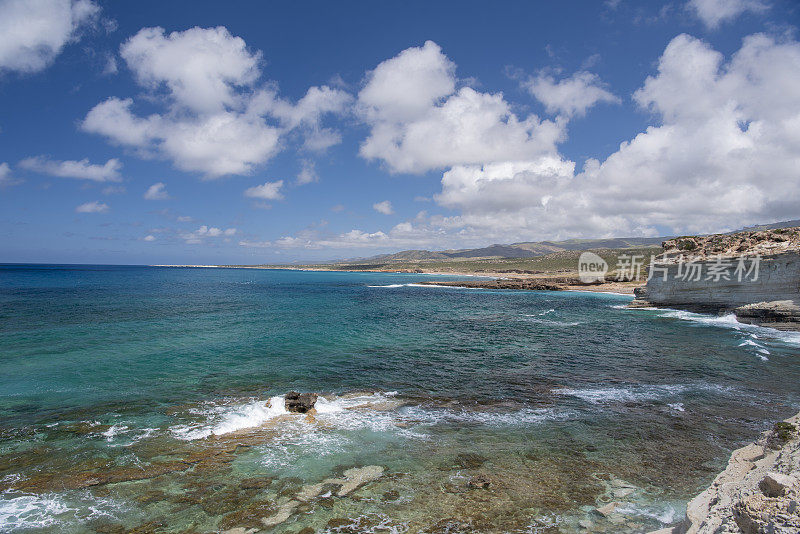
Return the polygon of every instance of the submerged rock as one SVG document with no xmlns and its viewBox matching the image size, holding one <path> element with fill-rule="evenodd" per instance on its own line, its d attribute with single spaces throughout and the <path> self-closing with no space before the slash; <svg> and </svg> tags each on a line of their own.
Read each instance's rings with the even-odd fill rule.
<svg viewBox="0 0 800 534">
<path fill-rule="evenodd" d="M 400 495 L 398 491 L 394 490 L 390 490 L 383 493 L 382 498 L 383 501 L 393 501 L 399 499 Z"/>
<path fill-rule="evenodd" d="M 321 494 L 324 487 L 324 483 L 317 484 L 309 485 L 304 485 L 301 490 L 296 496 L 296 498 L 302 501 L 308 501 L 315 498 Z"/>
<path fill-rule="evenodd" d="M 342 485 L 336 495 L 342 497 L 347 495 L 359 487 L 367 483 L 375 480 L 381 477 L 384 471 L 382 466 L 371 465 L 360 468 L 352 468 L 344 471 L 344 479 L 326 479 L 323 484 L 333 484 Z"/>
<path fill-rule="evenodd" d="M 272 484 L 273 478 L 266 476 L 259 477 L 251 477 L 243 479 L 239 482 L 239 487 L 246 490 L 249 489 L 263 489 L 268 487 Z"/>
<path fill-rule="evenodd" d="M 469 488 L 474 489 L 488 489 L 491 485 L 491 481 L 487 477 L 483 476 L 476 476 L 471 478 L 467 484 Z"/>
<path fill-rule="evenodd" d="M 266 527 L 269 528 L 273 527 L 286 521 L 300 504 L 300 502 L 295 500 L 291 500 L 280 506 L 276 514 L 261 519 L 262 524 Z"/>
<path fill-rule="evenodd" d="M 353 521 L 349 519 L 338 517 L 329 520 L 327 524 L 327 529 L 340 529 L 343 527 L 351 525 Z"/>
<path fill-rule="evenodd" d="M 301 393 L 294 391 L 290 391 L 285 396 L 285 407 L 287 411 L 295 413 L 306 413 L 313 409 L 318 397 L 316 393 Z"/>
<path fill-rule="evenodd" d="M 610 516 L 619 505 L 620 503 L 616 502 L 612 502 L 600 507 L 593 510 L 599 515 L 606 518 Z"/>
<path fill-rule="evenodd" d="M 267 499 L 263 500 L 257 500 L 252 502 L 243 508 L 235 510 L 223 517 L 218 526 L 222 529 L 241 528 L 261 530 L 262 527 L 261 518 L 273 516 L 277 511 L 277 506 L 270 500 Z"/>
<path fill-rule="evenodd" d="M 455 463 L 460 467 L 469 469 L 480 467 L 489 459 L 481 455 L 472 453 L 461 453 L 456 456 Z"/>
</svg>

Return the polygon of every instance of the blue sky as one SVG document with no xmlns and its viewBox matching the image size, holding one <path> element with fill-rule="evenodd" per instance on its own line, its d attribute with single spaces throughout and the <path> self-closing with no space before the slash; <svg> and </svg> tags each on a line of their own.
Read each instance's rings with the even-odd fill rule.
<svg viewBox="0 0 800 534">
<path fill-rule="evenodd" d="M 0 262 L 129 263 L 267 263 L 355 257 L 412 248 L 443 249 L 542 239 L 670 234 L 731 230 L 748 224 L 800 217 L 800 6 L 789 0 L 706 0 L 586 2 L 99 2 L 87 0 L 0 1 Z"/>
</svg>

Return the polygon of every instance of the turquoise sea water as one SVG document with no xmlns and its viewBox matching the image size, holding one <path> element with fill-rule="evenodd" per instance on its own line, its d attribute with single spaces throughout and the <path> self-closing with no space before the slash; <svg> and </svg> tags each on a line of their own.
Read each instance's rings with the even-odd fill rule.
<svg viewBox="0 0 800 534">
<path fill-rule="evenodd" d="M 588 521 L 597 532 L 641 532 L 679 521 L 687 499 L 709 483 L 732 450 L 800 408 L 800 335 L 738 324 L 732 319 L 665 310 L 626 310 L 629 297 L 576 292 L 491 291 L 414 285 L 430 275 L 228 269 L 0 265 L 0 531 L 94 532 L 214 532 L 235 527 L 256 528 L 271 532 L 512 532 L 579 532 Z M 382 476 L 341 497 L 331 481 L 311 498 L 308 488 L 362 466 L 382 466 Z M 290 389 L 322 393 L 314 418 L 283 413 L 281 395 Z M 616 514 L 604 519 L 591 511 L 607 502 L 619 502 Z M 474 489 L 477 476 L 490 484 Z"/>
</svg>

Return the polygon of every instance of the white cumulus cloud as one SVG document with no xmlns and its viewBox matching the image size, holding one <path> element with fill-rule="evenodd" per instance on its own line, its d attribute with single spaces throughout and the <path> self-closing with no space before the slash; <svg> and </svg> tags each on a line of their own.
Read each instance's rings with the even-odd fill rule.
<svg viewBox="0 0 800 534">
<path fill-rule="evenodd" d="M 52 160 L 44 156 L 37 156 L 22 160 L 18 165 L 23 168 L 35 172 L 60 177 L 88 180 L 98 182 L 118 182 L 122 179 L 120 173 L 123 164 L 117 159 L 110 159 L 104 164 L 91 164 L 87 158 L 78 161 L 72 160 Z"/>
<path fill-rule="evenodd" d="M 143 197 L 148 200 L 166 200 L 170 198 L 167 192 L 165 183 L 159 182 L 150 186 L 146 191 Z"/>
<path fill-rule="evenodd" d="M 600 102 L 619 103 L 620 99 L 607 90 L 597 75 L 586 71 L 579 71 L 569 77 L 557 80 L 551 75 L 541 72 L 521 84 L 533 96 L 543 103 L 547 111 L 551 113 L 559 113 L 569 116 L 583 116 L 589 108 Z"/>
<path fill-rule="evenodd" d="M 138 99 L 111 97 L 89 110 L 81 126 L 85 131 L 103 135 L 115 144 L 131 147 L 142 156 L 158 156 L 171 160 L 179 170 L 201 173 L 205 178 L 212 179 L 227 175 L 247 175 L 278 153 L 283 147 L 283 139 L 293 132 L 303 135 L 311 148 L 324 149 L 340 141 L 339 133 L 321 125 L 324 115 L 344 113 L 352 98 L 343 91 L 326 87 L 313 87 L 295 104 L 279 97 L 273 83 L 260 84 L 262 53 L 248 49 L 242 38 L 231 35 L 225 27 L 196 28 L 166 34 L 164 28 L 144 28 L 120 46 L 120 54 L 134 74 L 138 83 L 163 105 L 163 112 L 146 115 L 136 114 Z"/>
<path fill-rule="evenodd" d="M 76 207 L 75 211 L 78 213 L 103 213 L 108 212 L 110 208 L 107 204 L 97 201 L 93 201 L 82 204 Z"/>
<path fill-rule="evenodd" d="M 800 44 L 795 41 L 780 42 L 759 33 L 745 39 L 740 49 L 728 60 L 704 42 L 684 34 L 671 41 L 660 58 L 657 73 L 647 79 L 633 97 L 640 106 L 654 114 L 658 122 L 628 141 L 602 162 L 591 158 L 580 173 L 572 174 L 573 163 L 560 157 L 492 165 L 455 167 L 444 174 L 438 203 L 460 211 L 459 215 L 435 221 L 449 232 L 475 232 L 493 238 L 504 231 L 523 238 L 565 237 L 631 234 L 651 235 L 664 228 L 674 233 L 724 230 L 762 220 L 796 217 L 800 194 L 800 183 L 796 177 L 800 162 Z"/>
<path fill-rule="evenodd" d="M 82 27 L 96 20 L 100 10 L 97 4 L 89 0 L 1 0 L 0 5 L 0 72 L 4 69 L 29 73 L 41 71 L 48 66 L 68 43 L 77 39 Z"/>
<path fill-rule="evenodd" d="M 180 236 L 188 244 L 198 244 L 204 242 L 205 239 L 210 238 L 217 238 L 221 237 L 226 239 L 234 236 L 237 232 L 236 228 L 221 229 L 216 227 L 210 227 L 206 225 L 202 225 L 196 231 L 179 234 Z"/>
<path fill-rule="evenodd" d="M 238 98 L 236 87 L 251 87 L 259 75 L 258 64 L 261 56 L 259 52 L 249 52 L 243 39 L 233 36 L 223 27 L 203 29 L 196 27 L 180 32 L 165 33 L 162 27 L 142 29 L 121 45 L 120 54 L 134 74 L 141 85 L 156 90 L 164 84 L 175 103 L 196 111 L 217 112 L 234 105 Z"/>
<path fill-rule="evenodd" d="M 13 178 L 11 168 L 7 162 L 0 162 L 0 187 L 4 187 L 14 185 L 19 182 Z"/>
<path fill-rule="evenodd" d="M 723 231 L 763 221 L 797 218 L 800 196 L 800 42 L 757 34 L 746 37 L 738 51 L 727 57 L 702 40 L 682 34 L 669 41 L 658 61 L 656 70 L 633 95 L 636 105 L 653 117 L 651 125 L 627 141 L 605 159 L 588 159 L 581 168 L 556 150 L 533 151 L 522 158 L 497 159 L 488 156 L 475 163 L 468 161 L 446 166 L 435 202 L 453 212 L 452 216 L 420 214 L 416 219 L 395 225 L 390 231 L 357 229 L 332 236 L 321 231 L 288 236 L 272 245 L 290 247 L 374 248 L 475 246 L 495 242 L 631 235 L 646 236 Z M 422 116 L 430 113 L 431 101 L 450 100 L 446 87 L 439 92 L 420 92 L 421 105 L 402 103 L 403 113 L 413 109 Z M 420 145 L 437 146 L 438 132 L 429 129 L 428 136 L 420 136 Z M 413 153 L 396 146 L 405 156 Z"/>
<path fill-rule="evenodd" d="M 391 202 L 388 200 L 384 200 L 386 201 L 379 202 L 372 205 L 374 210 L 385 215 L 390 215 L 394 213 L 394 211 Z"/>
<path fill-rule="evenodd" d="M 274 182 L 266 182 L 263 184 L 246 189 L 244 195 L 248 197 L 267 200 L 278 200 L 283 198 L 280 191 L 283 185 L 282 179 Z"/>
<path fill-rule="evenodd" d="M 686 7 L 695 14 L 708 28 L 715 29 L 725 22 L 731 21 L 743 13 L 748 12 L 759 13 L 768 9 L 768 5 L 763 0 L 689 0 Z"/>
<path fill-rule="evenodd" d="M 465 164 L 479 164 L 500 161 L 530 159 L 556 150 L 556 145 L 564 137 L 564 123 L 560 121 L 540 120 L 537 116 L 517 117 L 501 93 L 483 93 L 469 87 L 458 88 L 454 65 L 434 42 L 428 41 L 421 47 L 410 48 L 378 65 L 368 76 L 366 84 L 358 96 L 357 107 L 362 118 L 372 129 L 360 148 L 360 155 L 368 160 L 381 159 L 391 172 L 421 173 L 430 170 Z"/>
<path fill-rule="evenodd" d="M 317 174 L 314 163 L 312 161 L 304 160 L 301 165 L 301 169 L 297 176 L 296 181 L 297 185 L 303 185 L 315 182 L 319 180 L 318 174 Z"/>
</svg>

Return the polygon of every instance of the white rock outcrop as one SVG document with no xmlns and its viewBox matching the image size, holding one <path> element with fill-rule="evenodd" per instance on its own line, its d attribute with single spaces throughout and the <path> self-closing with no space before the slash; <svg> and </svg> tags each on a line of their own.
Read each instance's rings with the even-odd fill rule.
<svg viewBox="0 0 800 534">
<path fill-rule="evenodd" d="M 660 530 L 657 534 L 797 534 L 800 530 L 800 444 L 797 428 L 800 423 L 800 413 L 764 433 L 759 440 L 733 452 L 726 469 L 720 473 L 708 488 L 688 503 L 685 522 L 673 528 Z"/>
<path fill-rule="evenodd" d="M 700 312 L 734 313 L 740 321 L 758 323 L 785 329 L 800 330 L 800 227 L 770 231 L 671 239 L 662 244 L 664 251 L 651 266 L 651 275 L 645 286 L 635 290 L 636 299 L 631 303 L 633 307 L 651 306 L 670 307 Z M 722 275 L 718 275 L 722 266 L 728 266 Z M 758 271 L 749 271 L 755 262 Z M 688 266 L 693 259 L 693 267 Z"/>
</svg>

